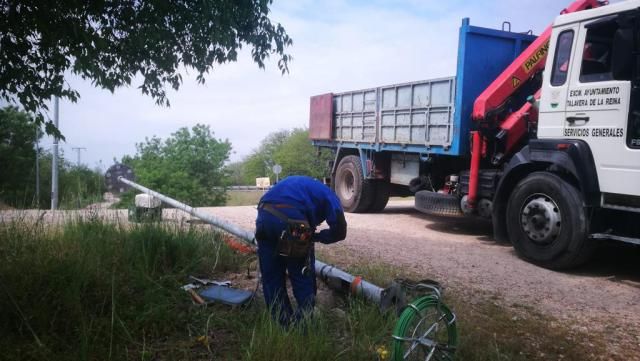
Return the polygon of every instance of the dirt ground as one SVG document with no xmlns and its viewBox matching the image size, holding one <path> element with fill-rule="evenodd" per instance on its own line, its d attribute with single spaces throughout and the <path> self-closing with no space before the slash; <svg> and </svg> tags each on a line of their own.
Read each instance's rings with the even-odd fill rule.
<svg viewBox="0 0 640 361">
<path fill-rule="evenodd" d="M 510 245 L 496 243 L 491 239 L 491 224 L 480 220 L 441 218 L 428 216 L 414 210 L 412 201 L 394 201 L 380 214 L 347 214 L 348 235 L 345 241 L 327 247 L 331 254 L 358 255 L 376 261 L 394 264 L 408 269 L 417 274 L 440 281 L 447 287 L 462 291 L 470 297 L 485 297 L 496 294 L 508 306 L 528 306 L 561 322 L 566 321 L 583 332 L 602 334 L 609 348 L 603 354 L 616 355 L 636 355 L 640 361 L 640 247 L 630 247 L 618 244 L 603 244 L 593 261 L 580 268 L 569 272 L 555 272 L 526 263 L 518 258 Z M 256 212 L 255 206 L 199 208 L 204 211 L 253 231 Z M 33 217 L 48 222 L 74 218 L 79 211 L 42 212 L 28 211 L 1 211 L 0 220 L 18 217 Z M 126 211 L 96 209 L 87 211 L 121 221 L 126 220 Z M 192 218 L 181 211 L 165 210 L 164 217 L 182 221 Z"/>
</svg>

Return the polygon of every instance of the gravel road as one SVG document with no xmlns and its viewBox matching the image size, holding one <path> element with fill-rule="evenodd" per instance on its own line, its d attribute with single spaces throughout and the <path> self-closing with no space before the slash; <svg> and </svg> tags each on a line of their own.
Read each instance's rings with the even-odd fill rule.
<svg viewBox="0 0 640 361">
<path fill-rule="evenodd" d="M 622 351 L 627 355 L 640 355 L 640 249 L 615 245 L 602 247 L 595 259 L 584 267 L 570 272 L 554 272 L 526 263 L 518 258 L 510 245 L 497 244 L 491 239 L 491 223 L 478 220 L 438 218 L 425 215 L 413 209 L 413 201 L 392 201 L 384 212 L 379 214 L 347 214 L 348 234 L 346 241 L 331 246 L 333 251 L 345 250 L 372 259 L 408 267 L 413 271 L 439 280 L 449 287 L 479 294 L 497 294 L 508 304 L 528 305 L 543 313 L 560 320 L 566 320 L 582 331 L 604 333 L 614 345 L 610 345 L 613 352 Z M 256 212 L 255 207 L 221 207 L 202 209 L 252 230 Z"/>
</svg>

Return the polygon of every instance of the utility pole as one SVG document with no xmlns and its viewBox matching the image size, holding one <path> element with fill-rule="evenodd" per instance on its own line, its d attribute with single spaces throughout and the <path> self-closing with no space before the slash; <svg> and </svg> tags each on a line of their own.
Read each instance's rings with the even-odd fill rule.
<svg viewBox="0 0 640 361">
<path fill-rule="evenodd" d="M 52 179 L 51 202 L 51 210 L 56 210 L 58 207 L 58 147 L 59 140 L 58 137 L 54 136 L 53 146 L 52 163 Z M 54 126 L 59 130 L 59 98 L 56 96 L 54 99 Z"/>
<path fill-rule="evenodd" d="M 88 149 L 85 147 L 72 147 L 72 150 L 77 152 L 77 167 L 80 167 L 81 161 L 81 151 Z"/>
<path fill-rule="evenodd" d="M 38 209 L 40 209 L 40 177 L 39 156 L 39 143 L 40 131 L 39 126 L 36 130 L 36 150 L 35 148 L 36 154 L 35 160 L 36 178 L 36 204 Z"/>
</svg>

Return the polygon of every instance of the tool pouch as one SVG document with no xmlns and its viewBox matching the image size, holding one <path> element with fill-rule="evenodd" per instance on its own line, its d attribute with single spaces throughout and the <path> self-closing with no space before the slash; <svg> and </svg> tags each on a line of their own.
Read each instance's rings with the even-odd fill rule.
<svg viewBox="0 0 640 361">
<path fill-rule="evenodd" d="M 257 208 L 263 209 L 275 216 L 285 223 L 286 227 L 282 232 L 278 240 L 276 248 L 277 252 L 280 256 L 295 258 L 307 258 L 313 247 L 313 242 L 312 238 L 314 231 L 306 220 L 292 219 L 276 209 L 277 205 L 284 208 L 289 206 L 285 205 L 261 204 Z"/>
<path fill-rule="evenodd" d="M 277 250 L 278 254 L 285 257 L 298 258 L 306 258 L 309 254 L 313 246 L 312 236 L 313 232 L 306 221 L 288 220 L 287 228 L 282 233 L 277 244 Z"/>
</svg>

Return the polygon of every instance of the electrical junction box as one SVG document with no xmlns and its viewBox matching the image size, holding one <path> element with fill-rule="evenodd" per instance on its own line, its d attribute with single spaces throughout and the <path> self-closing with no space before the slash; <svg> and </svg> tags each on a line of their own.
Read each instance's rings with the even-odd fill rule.
<svg viewBox="0 0 640 361">
<path fill-rule="evenodd" d="M 162 220 L 162 204 L 160 199 L 147 194 L 139 194 L 135 196 L 134 207 L 129 208 L 128 213 L 128 219 L 132 222 L 156 222 Z"/>
<path fill-rule="evenodd" d="M 135 196 L 135 205 L 136 207 L 147 208 L 157 208 L 161 206 L 161 201 L 157 198 L 147 194 L 139 194 Z"/>
</svg>

